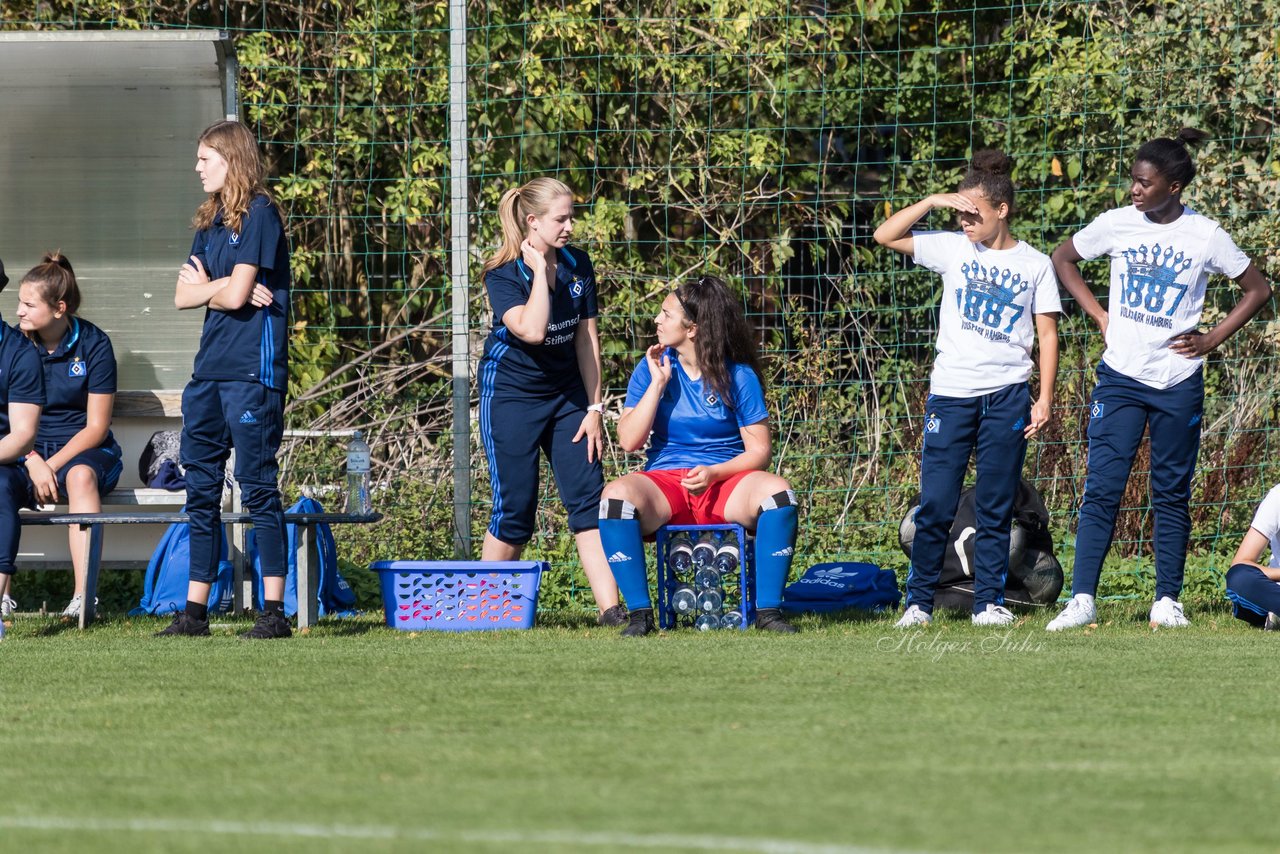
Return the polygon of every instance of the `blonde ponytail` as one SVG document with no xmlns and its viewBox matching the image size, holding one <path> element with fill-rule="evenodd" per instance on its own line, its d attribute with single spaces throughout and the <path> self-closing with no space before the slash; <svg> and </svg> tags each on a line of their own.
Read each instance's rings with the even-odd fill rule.
<svg viewBox="0 0 1280 854">
<path fill-rule="evenodd" d="M 521 254 L 520 247 L 527 234 L 526 220 L 528 216 L 540 217 L 546 213 L 555 199 L 565 196 L 573 197 L 572 190 L 565 184 L 557 179 L 544 177 L 534 179 L 520 187 L 508 189 L 502 196 L 498 205 L 498 215 L 503 237 L 503 241 L 497 252 L 485 262 L 481 279 L 494 269 L 519 258 Z"/>
</svg>

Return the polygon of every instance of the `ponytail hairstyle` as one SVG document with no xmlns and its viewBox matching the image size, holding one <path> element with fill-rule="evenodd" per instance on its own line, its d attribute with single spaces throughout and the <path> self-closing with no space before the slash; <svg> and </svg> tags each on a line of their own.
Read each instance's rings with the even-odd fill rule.
<svg viewBox="0 0 1280 854">
<path fill-rule="evenodd" d="M 1208 134 L 1195 128 L 1182 128 L 1174 138 L 1158 138 L 1148 141 L 1139 148 L 1135 156 L 1135 162 L 1144 162 L 1150 164 L 1170 183 L 1177 183 L 1184 189 L 1196 175 L 1196 167 L 1188 149 L 1208 138 Z"/>
<path fill-rule="evenodd" d="M 264 195 L 274 207 L 275 203 L 265 186 L 266 172 L 255 137 L 243 123 L 231 120 L 214 123 L 201 133 L 198 143 L 214 150 L 226 160 L 228 168 L 225 184 L 221 190 L 211 194 L 198 208 L 191 223 L 198 230 L 207 229 L 212 225 L 218 213 L 222 211 L 223 221 L 230 230 L 237 233 L 241 232 L 244 219 L 256 195 Z"/>
<path fill-rule="evenodd" d="M 1013 160 L 1000 149 L 983 149 L 975 153 L 971 160 L 969 169 L 959 186 L 959 190 L 978 188 L 993 205 L 1007 204 L 1010 217 L 1014 211 L 1015 188 L 1011 178 Z"/>
<path fill-rule="evenodd" d="M 34 267 L 23 276 L 20 284 L 33 286 L 40 299 L 50 306 L 55 308 L 59 302 L 64 302 L 67 316 L 72 316 L 76 314 L 81 303 L 81 295 L 72 266 L 59 250 L 44 254 L 40 264 Z"/>
<path fill-rule="evenodd" d="M 498 212 L 503 238 L 502 244 L 496 253 L 485 262 L 481 278 L 494 269 L 519 258 L 521 254 L 520 247 L 526 237 L 528 229 L 526 223 L 528 216 L 540 217 L 546 214 L 553 202 L 560 197 L 573 195 L 571 188 L 556 178 L 540 177 L 532 180 L 522 186 L 509 189 L 502 195 L 498 207 Z"/>
<path fill-rule="evenodd" d="M 740 300 L 721 278 L 705 275 L 695 280 L 683 282 L 673 290 L 685 315 L 683 323 L 686 328 L 697 324 L 698 331 L 693 340 L 698 363 L 706 382 L 731 409 L 737 404 L 733 397 L 732 364 L 749 366 L 764 387 L 765 383 L 755 334 L 746 319 Z"/>
</svg>

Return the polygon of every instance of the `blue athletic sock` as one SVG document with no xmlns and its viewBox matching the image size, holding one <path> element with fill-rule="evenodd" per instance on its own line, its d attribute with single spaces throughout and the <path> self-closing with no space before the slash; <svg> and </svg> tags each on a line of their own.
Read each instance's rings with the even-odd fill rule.
<svg viewBox="0 0 1280 854">
<path fill-rule="evenodd" d="M 652 607 L 647 580 L 643 540 L 640 522 L 634 515 L 635 507 L 628 502 L 612 499 L 603 499 L 600 506 L 599 530 L 602 546 L 615 579 L 629 610 L 635 610 Z"/>
<path fill-rule="evenodd" d="M 763 510 L 757 520 L 755 550 L 756 588 L 756 608 L 777 608 L 781 606 L 783 589 L 789 575 L 794 553 L 798 521 L 798 513 L 794 501 L 794 494 L 789 491 L 769 497 L 761 506 Z"/>
</svg>

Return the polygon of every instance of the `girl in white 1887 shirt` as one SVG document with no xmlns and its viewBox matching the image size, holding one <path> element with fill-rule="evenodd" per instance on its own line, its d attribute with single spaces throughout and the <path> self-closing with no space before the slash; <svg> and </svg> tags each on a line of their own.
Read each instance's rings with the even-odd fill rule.
<svg viewBox="0 0 1280 854">
<path fill-rule="evenodd" d="M 1009 221 L 1015 203 L 1010 158 L 1000 151 L 977 151 L 957 193 L 932 195 L 892 215 L 873 234 L 878 243 L 913 257 L 917 264 L 942 275 L 944 287 L 935 360 L 925 412 L 919 509 L 916 514 L 905 612 L 897 625 L 902 629 L 929 624 L 948 539 L 970 457 L 976 452 L 973 624 L 1008 625 L 1015 617 L 1003 604 L 1012 513 L 1027 443 L 1050 419 L 1058 359 L 1057 318 L 1061 305 L 1051 263 L 1045 255 L 1011 235 Z M 910 231 L 915 223 L 935 207 L 959 210 L 961 232 Z M 1038 335 L 1040 347 L 1040 392 L 1032 406 L 1028 381 L 1032 371 L 1032 349 Z"/>
<path fill-rule="evenodd" d="M 1190 529 L 1189 501 L 1200 438 L 1204 388 L 1201 358 L 1229 338 L 1267 302 L 1272 291 L 1260 272 L 1218 224 L 1183 205 L 1180 196 L 1197 171 L 1186 147 L 1206 137 L 1201 131 L 1183 129 L 1177 139 L 1157 138 L 1140 146 L 1131 169 L 1131 206 L 1105 212 L 1052 253 L 1059 280 L 1102 331 L 1106 344 L 1090 406 L 1088 464 L 1084 500 L 1080 510 L 1072 584 L 1073 598 L 1048 627 L 1051 632 L 1087 625 L 1096 620 L 1095 598 L 1102 564 L 1111 543 L 1120 501 L 1145 428 L 1150 434 L 1150 494 L 1155 517 L 1156 592 L 1150 615 L 1151 626 L 1174 627 L 1189 625 L 1179 601 Z M 1198 330 L 1209 273 L 1223 274 L 1239 284 L 1245 295 L 1216 327 L 1204 332 Z M 1078 262 L 1105 255 L 1111 257 L 1108 307 L 1103 308 L 1080 273 Z"/>
</svg>

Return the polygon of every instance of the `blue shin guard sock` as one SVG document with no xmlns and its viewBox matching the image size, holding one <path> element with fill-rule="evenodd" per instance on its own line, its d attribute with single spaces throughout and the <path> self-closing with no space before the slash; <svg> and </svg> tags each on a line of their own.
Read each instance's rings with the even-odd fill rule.
<svg viewBox="0 0 1280 854">
<path fill-rule="evenodd" d="M 798 515 L 794 493 L 789 490 L 770 497 L 762 504 L 756 527 L 755 558 L 756 580 L 756 605 L 758 609 L 781 607 L 783 589 L 789 575 L 794 553 L 798 521 Z"/>
<path fill-rule="evenodd" d="M 603 549 L 616 582 L 630 611 L 652 607 L 647 581 L 643 541 L 640 522 L 635 516 L 635 507 L 629 502 L 616 499 L 603 499 L 600 505 L 599 532 Z"/>
</svg>

